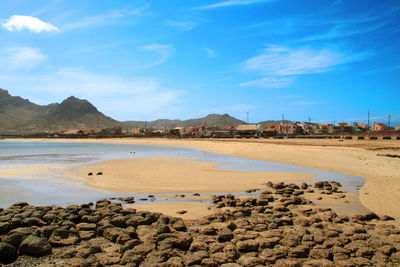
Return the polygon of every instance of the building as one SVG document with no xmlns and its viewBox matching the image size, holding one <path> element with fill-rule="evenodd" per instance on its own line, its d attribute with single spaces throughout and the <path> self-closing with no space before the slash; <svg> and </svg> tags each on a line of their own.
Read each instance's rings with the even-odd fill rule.
<svg viewBox="0 0 400 267">
<path fill-rule="evenodd" d="M 247 125 L 240 125 L 235 127 L 235 133 L 242 136 L 260 136 L 263 132 L 265 128 L 265 125 L 263 124 L 251 124 Z"/>
<path fill-rule="evenodd" d="M 302 126 L 300 124 L 294 123 L 284 123 L 282 127 L 282 133 L 286 135 L 291 135 L 302 134 L 303 132 Z"/>
<path fill-rule="evenodd" d="M 372 130 L 376 131 L 380 131 L 389 130 L 389 128 L 386 124 L 382 123 L 376 123 L 374 122 L 372 126 Z"/>
<path fill-rule="evenodd" d="M 395 128 L 396 131 L 400 131 L 400 125 L 397 125 Z"/>
</svg>

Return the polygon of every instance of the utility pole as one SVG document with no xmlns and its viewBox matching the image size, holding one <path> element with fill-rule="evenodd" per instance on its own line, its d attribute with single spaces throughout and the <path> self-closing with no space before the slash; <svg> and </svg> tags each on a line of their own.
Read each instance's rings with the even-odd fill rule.
<svg viewBox="0 0 400 267">
<path fill-rule="evenodd" d="M 390 122 L 391 117 L 389 114 L 388 119 L 388 126 L 389 132 L 389 136 L 391 136 Z"/>
<path fill-rule="evenodd" d="M 247 112 L 247 124 L 249 124 L 249 112 Z"/>
<path fill-rule="evenodd" d="M 282 133 L 284 133 L 284 114 L 282 114 Z"/>
<path fill-rule="evenodd" d="M 333 125 L 334 127 L 337 121 L 333 121 Z"/>
<path fill-rule="evenodd" d="M 311 119 L 312 118 L 308 117 L 309 124 L 311 124 Z"/>
<path fill-rule="evenodd" d="M 370 128 L 370 110 L 368 107 L 368 131 Z"/>
</svg>

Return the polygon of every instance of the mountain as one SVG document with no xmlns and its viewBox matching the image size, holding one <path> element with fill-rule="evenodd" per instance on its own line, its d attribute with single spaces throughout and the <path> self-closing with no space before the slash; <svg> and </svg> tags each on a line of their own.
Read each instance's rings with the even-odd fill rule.
<svg viewBox="0 0 400 267">
<path fill-rule="evenodd" d="M 0 89 L 0 131 L 5 132 L 36 132 L 46 130 L 61 130 L 69 128 L 107 128 L 121 125 L 121 123 L 106 116 L 97 110 L 90 102 L 76 98 L 72 96 L 68 98 L 61 103 L 57 103 L 43 106 L 35 104 L 26 99 L 15 96 L 11 96 L 5 89 Z"/>
<path fill-rule="evenodd" d="M 120 126 L 124 129 L 128 130 L 137 127 L 146 127 L 169 128 L 207 125 L 214 126 L 235 125 L 244 124 L 246 123 L 228 115 L 210 114 L 203 118 L 192 119 L 188 120 L 174 120 L 162 119 L 149 122 L 139 121 L 132 121 L 120 122 L 109 117 L 98 111 L 96 107 L 86 100 L 82 100 L 72 96 L 59 103 L 44 105 L 38 105 L 20 97 L 16 96 L 11 96 L 8 91 L 0 88 L 0 133 L 36 133 L 42 131 L 59 131 L 72 128 L 85 128 L 100 129 Z"/>
<path fill-rule="evenodd" d="M 175 120 L 161 119 L 153 121 L 148 122 L 140 121 L 125 121 L 124 124 L 132 128 L 137 127 L 144 127 L 169 128 L 181 127 L 196 126 L 201 126 L 205 124 L 212 126 L 224 126 L 231 125 L 236 126 L 240 124 L 246 124 L 242 121 L 230 116 L 227 114 L 219 115 L 221 114 L 210 114 L 203 118 L 192 119 L 186 120 Z"/>
</svg>

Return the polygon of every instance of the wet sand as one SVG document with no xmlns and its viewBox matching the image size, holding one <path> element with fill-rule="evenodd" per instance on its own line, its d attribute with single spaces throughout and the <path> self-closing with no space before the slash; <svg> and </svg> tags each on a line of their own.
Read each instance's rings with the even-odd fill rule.
<svg viewBox="0 0 400 267">
<path fill-rule="evenodd" d="M 250 188 L 256 188 L 269 181 L 276 182 L 289 181 L 310 180 L 316 175 L 304 173 L 284 172 L 260 172 L 229 170 L 216 168 L 220 163 L 214 163 L 188 160 L 184 158 L 166 157 L 153 157 L 151 158 L 145 158 L 112 160 L 80 167 L 78 173 L 70 173 L 71 177 L 83 179 L 87 181 L 88 186 L 120 193 L 166 193 L 195 192 L 203 193 L 220 192 L 240 192 Z M 89 171 L 95 174 L 91 176 L 88 176 Z M 94 175 L 101 171 L 102 175 Z"/>
</svg>

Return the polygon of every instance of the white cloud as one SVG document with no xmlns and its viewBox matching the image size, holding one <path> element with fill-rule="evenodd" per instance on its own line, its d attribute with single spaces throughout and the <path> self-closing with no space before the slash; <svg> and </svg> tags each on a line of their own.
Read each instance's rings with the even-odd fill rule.
<svg viewBox="0 0 400 267">
<path fill-rule="evenodd" d="M 207 57 L 211 58 L 215 58 L 217 56 L 214 50 L 213 50 L 209 48 L 203 48 L 203 49 L 206 53 Z"/>
<path fill-rule="evenodd" d="M 240 5 L 244 5 L 257 3 L 264 2 L 269 2 L 272 0 L 227 0 L 229 1 L 225 1 L 214 4 L 203 6 L 199 7 L 199 9 L 207 9 L 224 7 Z"/>
<path fill-rule="evenodd" d="M 253 80 L 241 83 L 239 86 L 245 87 L 249 86 L 253 87 L 266 88 L 283 88 L 287 87 L 291 85 L 294 79 L 295 78 L 289 77 L 264 77 L 262 78 L 257 80 Z"/>
<path fill-rule="evenodd" d="M 28 70 L 38 65 L 44 61 L 46 57 L 39 49 L 28 47 L 14 47 L 8 48 L 2 50 L 0 56 L 0 61 L 4 68 L 11 69 L 24 69 Z"/>
<path fill-rule="evenodd" d="M 156 66 L 161 64 L 165 62 L 168 58 L 174 54 L 174 49 L 173 45 L 169 44 L 164 44 L 166 45 L 160 44 L 152 44 L 140 47 L 139 46 L 139 50 L 153 53 L 152 57 L 156 59 L 152 62 L 144 65 L 142 68 L 148 68 Z"/>
<path fill-rule="evenodd" d="M 186 21 L 173 21 L 169 20 L 165 22 L 170 26 L 186 31 L 187 31 L 191 30 L 197 26 L 198 25 L 194 22 Z"/>
<path fill-rule="evenodd" d="M 71 30 L 88 27 L 95 27 L 113 24 L 119 21 L 117 20 L 125 17 L 140 16 L 144 15 L 144 11 L 150 8 L 150 6 L 147 2 L 144 6 L 138 8 L 132 9 L 121 9 L 113 10 L 110 12 L 105 14 L 92 16 L 87 16 L 82 18 L 78 20 L 65 25 L 61 28 L 64 30 Z"/>
<path fill-rule="evenodd" d="M 311 48 L 307 47 L 295 48 L 291 48 L 280 46 L 271 45 L 266 48 L 262 54 L 248 59 L 242 63 L 242 71 L 253 73 L 257 75 L 262 75 L 261 79 L 251 81 L 240 84 L 242 86 L 251 86 L 273 88 L 287 87 L 293 82 L 293 75 L 300 75 L 318 73 L 331 71 L 336 67 L 340 65 L 362 60 L 372 55 L 366 52 L 356 53 L 337 49 L 327 48 Z"/>
<path fill-rule="evenodd" d="M 54 31 L 59 32 L 59 29 L 55 26 L 49 23 L 47 23 L 35 17 L 18 15 L 14 15 L 9 18 L 9 19 L 2 21 L 1 25 L 5 29 L 11 32 L 20 31 L 26 29 L 36 33 L 45 32 L 49 32 Z"/>
<path fill-rule="evenodd" d="M 29 98 L 32 101 L 41 104 L 46 104 L 61 101 L 69 96 L 73 95 L 79 98 L 87 99 L 97 107 L 101 112 L 118 120 L 155 119 L 174 112 L 180 107 L 177 104 L 182 92 L 175 90 L 163 88 L 157 79 L 150 77 L 132 77 L 126 78 L 115 75 L 106 75 L 90 72 L 80 68 L 65 68 L 42 75 L 0 75 L 0 80 L 2 83 L 2 87 L 12 90 L 14 94 Z"/>
<path fill-rule="evenodd" d="M 353 56 L 349 56 L 331 49 L 312 49 L 304 47 L 302 48 L 294 49 L 281 46 L 268 46 L 261 55 L 246 60 L 243 64 L 243 70 L 250 72 L 255 72 L 270 75 L 280 75 L 278 76 L 293 75 L 315 73 L 324 72 L 329 70 L 333 67 L 342 64 L 350 62 L 356 58 Z"/>
</svg>

